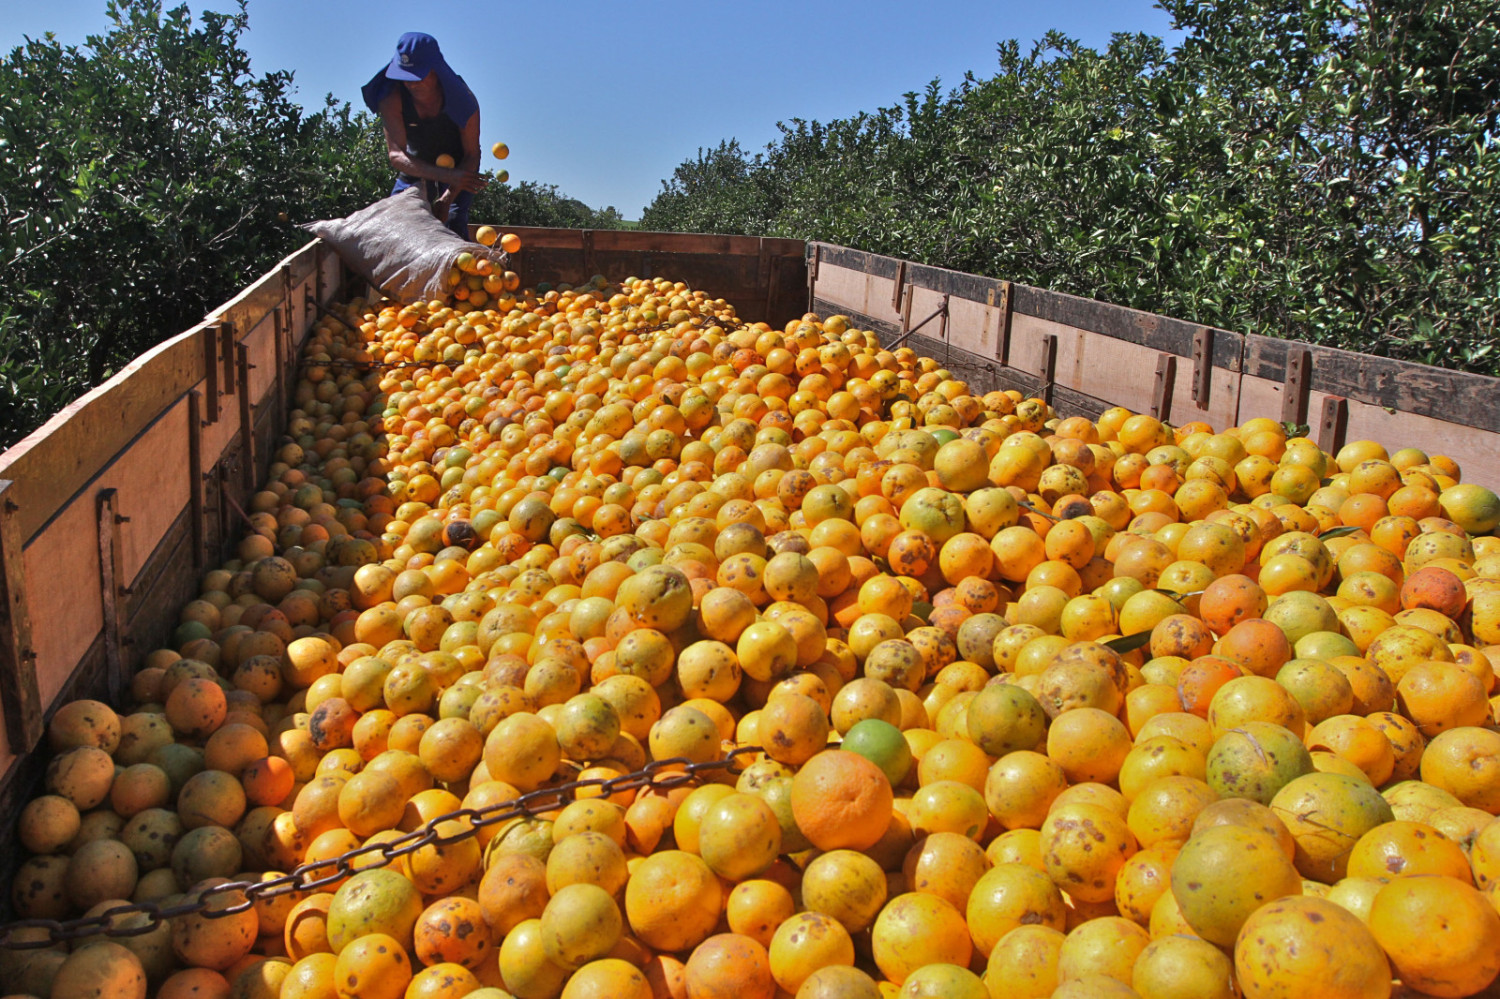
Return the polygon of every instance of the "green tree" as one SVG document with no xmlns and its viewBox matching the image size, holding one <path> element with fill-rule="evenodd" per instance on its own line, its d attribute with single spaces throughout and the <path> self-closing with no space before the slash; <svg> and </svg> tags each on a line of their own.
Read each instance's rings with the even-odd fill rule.
<svg viewBox="0 0 1500 999">
<path fill-rule="evenodd" d="M 1024 53 L 1014 41 L 1000 44 L 998 73 L 943 92 L 936 83 L 895 106 L 824 124 L 793 121 L 771 147 L 751 158 L 732 142 L 683 163 L 642 218 L 645 226 L 822 239 L 950 267 L 1000 276 L 1243 331 L 1296 338 L 1483 371 L 1500 372 L 1500 133 L 1500 12 L 1490 0 L 1163 0 L 1184 38 L 1171 50 L 1147 35 L 1119 35 L 1101 52 L 1054 33 Z"/>
<path fill-rule="evenodd" d="M 290 73 L 254 74 L 239 39 L 249 23 L 243 1 L 232 14 L 204 13 L 195 24 L 185 7 L 165 12 L 157 1 L 123 0 L 107 7 L 113 28 L 75 48 L 48 38 L 29 40 L 0 62 L 0 207 L 8 223 L 0 239 L 0 284 L 7 292 L 8 312 L 0 317 L 0 424 L 6 444 L 155 341 L 191 325 L 205 310 L 305 238 L 291 222 L 347 212 L 368 201 L 383 180 L 384 157 L 366 120 L 336 103 L 309 115 L 289 98 Z"/>
<path fill-rule="evenodd" d="M 620 228 L 624 220 L 613 206 L 597 210 L 576 199 L 561 194 L 557 186 L 528 181 L 514 185 L 496 182 L 492 177 L 492 182 L 476 196 L 469 216 L 474 223 L 499 225 L 602 229 Z"/>
<path fill-rule="evenodd" d="M 64 46 L 54 38 L 29 39 L 0 60 L 0 285 L 0 446 L 9 445 L 152 344 L 183 330 L 307 239 L 297 223 L 345 215 L 387 194 L 393 179 L 378 121 L 331 98 L 310 113 L 292 99 L 290 71 L 254 72 L 240 41 L 249 24 L 246 1 L 237 0 L 230 14 L 204 12 L 195 21 L 185 6 L 166 11 L 158 0 L 115 0 L 107 5 L 111 29 L 79 46 Z M 621 222 L 613 208 L 597 212 L 543 184 L 490 185 L 477 218 L 515 224 L 606 227 Z"/>
</svg>

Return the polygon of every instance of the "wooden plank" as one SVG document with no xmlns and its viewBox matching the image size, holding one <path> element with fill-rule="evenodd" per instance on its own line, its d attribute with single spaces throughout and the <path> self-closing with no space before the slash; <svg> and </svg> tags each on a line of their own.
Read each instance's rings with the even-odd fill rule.
<svg viewBox="0 0 1500 999">
<path fill-rule="evenodd" d="M 984 304 L 949 297 L 948 301 L 947 320 L 947 341 L 953 346 L 987 357 L 994 357 L 994 342 L 992 336 L 994 309 Z"/>
<path fill-rule="evenodd" d="M 1012 310 L 1029 316 L 1188 357 L 1192 354 L 1194 333 L 1203 326 L 1080 297 L 1022 285 L 1013 285 L 1010 295 Z M 818 244 L 826 262 L 890 280 L 903 271 L 907 282 L 912 286 L 981 303 L 990 301 L 991 292 L 1008 284 L 997 279 L 913 263 L 828 244 Z M 1212 329 L 1212 356 L 1215 367 L 1238 372 L 1241 352 L 1240 335 L 1229 331 Z"/>
<path fill-rule="evenodd" d="M 127 442 L 196 384 L 211 379 L 215 391 L 204 393 L 204 414 L 211 423 L 217 419 L 217 382 L 223 366 L 221 340 L 207 341 L 223 334 L 207 321 L 166 340 L 141 354 L 112 378 L 64 408 L 38 430 L 0 455 L 0 477 L 16 482 L 13 500 L 19 508 L 18 520 L 25 543 L 29 543 L 52 515 L 84 488 Z M 321 242 L 313 240 L 286 258 L 297 281 L 312 273 Z"/>
<path fill-rule="evenodd" d="M 833 244 L 819 242 L 812 244 L 818 257 L 822 262 L 894 280 L 901 262 L 897 258 L 887 257 Z"/>
<path fill-rule="evenodd" d="M 319 239 L 312 239 L 286 258 L 281 265 L 289 269 L 289 279 L 293 286 L 301 283 L 314 275 L 317 269 L 326 245 Z"/>
<path fill-rule="evenodd" d="M 894 286 L 892 280 L 815 260 L 816 278 L 813 298 L 827 303 L 835 312 L 858 313 L 899 326 L 901 312 L 892 305 Z"/>
<path fill-rule="evenodd" d="M 774 328 L 780 328 L 784 326 L 778 299 L 780 294 L 780 281 L 784 258 L 776 256 L 768 255 L 763 257 L 766 269 L 765 290 L 765 304 L 761 315 Z"/>
<path fill-rule="evenodd" d="M 982 303 L 987 300 L 989 291 L 997 287 L 999 283 L 998 279 L 911 262 L 906 270 L 909 284 L 938 293 Z"/>
<path fill-rule="evenodd" d="M 38 743 L 43 730 L 43 709 L 36 672 L 36 655 L 32 641 L 30 610 L 23 561 L 23 542 L 17 507 L 12 498 L 15 485 L 13 481 L 0 479 L 0 701 L 9 746 L 16 753 L 26 753 Z"/>
<path fill-rule="evenodd" d="M 36 539 L 24 547 L 23 560 L 29 609 L 33 623 L 32 640 L 36 658 L 37 683 L 42 705 L 49 707 L 74 667 L 103 629 L 103 614 L 97 588 L 92 583 L 99 575 L 96 512 L 92 490 L 75 498 L 56 513 Z"/>
<path fill-rule="evenodd" d="M 1494 433 L 1462 425 L 1346 399 L 1347 413 L 1346 440 L 1370 440 L 1382 443 L 1391 453 L 1400 447 L 1418 443 L 1426 453 L 1446 455 L 1459 463 L 1465 480 L 1500 491 L 1500 441 Z M 1322 412 L 1323 397 L 1314 392 L 1311 410 L 1315 417 Z"/>
<path fill-rule="evenodd" d="M 1192 357 L 1194 337 L 1199 330 L 1208 329 L 1212 339 L 1212 365 L 1225 370 L 1240 371 L 1241 335 L 1229 331 L 1207 328 L 1182 320 L 1156 315 L 1098 301 L 1022 285 L 1017 287 L 1015 308 L 1020 313 L 1046 319 L 1087 331 L 1173 353 L 1181 357 Z"/>
<path fill-rule="evenodd" d="M 776 328 L 784 328 L 789 321 L 800 319 L 808 310 L 807 286 L 808 263 L 800 254 L 795 256 L 787 255 L 773 256 L 771 305 L 765 319 Z"/>
<path fill-rule="evenodd" d="M 505 232 L 513 233 L 521 239 L 523 249 L 583 249 L 583 232 L 592 232 L 596 251 L 616 251 L 660 253 L 694 253 L 753 256 L 760 253 L 762 237 L 729 235 L 622 230 L 587 230 L 543 227 L 495 226 Z M 801 240 L 773 238 L 766 245 L 770 253 L 781 256 L 803 256 L 805 244 Z M 471 233 L 479 227 L 477 223 L 470 226 Z"/>
<path fill-rule="evenodd" d="M 771 255 L 763 240 L 758 240 L 759 244 L 756 266 L 756 279 L 758 295 L 755 300 L 757 304 L 757 314 L 763 317 L 768 316 L 770 309 Z"/>
<path fill-rule="evenodd" d="M 190 440 L 185 432 L 188 404 L 184 397 L 138 435 L 94 481 L 92 489 L 111 488 L 118 490 L 115 506 L 132 516 L 129 526 L 123 533 L 116 574 L 123 581 L 128 581 L 138 572 L 180 509 L 189 502 L 188 467 L 190 463 Z M 75 498 L 72 502 L 93 501 L 91 496 Z"/>
<path fill-rule="evenodd" d="M 20 508 L 17 517 L 22 539 L 28 544 L 51 516 L 93 478 L 131 438 L 203 377 L 202 327 L 196 327 L 145 352 L 102 385 L 62 409 L 42 427 L 0 455 L 0 477 L 16 482 L 11 500 Z"/>
<path fill-rule="evenodd" d="M 971 352 L 953 348 L 944 364 L 956 377 L 966 382 L 979 392 L 1010 389 L 1015 389 L 1030 397 L 1037 397 L 1043 392 L 1044 384 L 1034 373 L 1001 366 L 992 360 Z M 1053 388 L 1053 404 L 1061 412 L 1071 415 L 1081 415 L 1095 419 L 1112 405 L 1107 401 L 1055 384 Z M 908 342 L 921 355 L 932 356 L 943 347 L 941 343 L 919 334 L 913 334 Z"/>
<path fill-rule="evenodd" d="M 276 376 L 276 310 L 272 309 L 258 326 L 241 337 L 238 344 L 246 350 L 249 377 L 247 383 L 252 404 L 258 406 L 274 401 Z"/>
<path fill-rule="evenodd" d="M 1285 388 L 1282 384 L 1265 379 L 1242 375 L 1239 381 L 1241 391 L 1234 422 L 1239 425 L 1256 416 L 1278 413 L 1284 408 Z"/>
<path fill-rule="evenodd" d="M 282 279 L 278 267 L 267 272 L 233 298 L 210 313 L 210 318 L 232 325 L 236 338 L 241 338 L 268 316 L 281 300 L 282 292 Z M 226 376 L 232 376 L 233 364 L 233 355 L 231 350 L 229 367 L 225 371 Z"/>
<path fill-rule="evenodd" d="M 96 494 L 96 504 L 100 599 L 104 618 L 103 635 L 107 687 L 111 703 L 124 704 L 127 685 L 123 651 L 126 640 L 119 603 L 130 591 L 121 585 L 118 572 L 120 564 L 120 526 L 130 518 L 120 516 L 116 506 L 117 490 L 105 487 Z"/>
<path fill-rule="evenodd" d="M 1306 350 L 1311 356 L 1312 371 L 1310 386 L 1311 391 L 1342 396 L 1350 400 L 1441 420 L 1454 421 L 1485 431 L 1500 433 L 1500 378 L 1491 377 L 1325 347 L 1253 335 L 1246 338 L 1245 373 L 1278 382 L 1285 382 L 1292 352 Z"/>
</svg>

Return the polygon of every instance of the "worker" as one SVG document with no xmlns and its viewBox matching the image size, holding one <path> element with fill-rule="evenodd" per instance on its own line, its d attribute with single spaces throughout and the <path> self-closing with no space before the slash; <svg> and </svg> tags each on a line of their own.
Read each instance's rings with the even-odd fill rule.
<svg viewBox="0 0 1500 999">
<path fill-rule="evenodd" d="M 446 62 L 434 36 L 414 31 L 400 36 L 393 60 L 361 89 L 366 105 L 382 118 L 389 161 L 398 174 L 392 195 L 421 183 L 435 215 L 462 238 L 468 239 L 468 215 L 475 193 L 487 186 L 488 178 L 478 172 L 480 123 L 478 103 L 470 89 Z"/>
</svg>

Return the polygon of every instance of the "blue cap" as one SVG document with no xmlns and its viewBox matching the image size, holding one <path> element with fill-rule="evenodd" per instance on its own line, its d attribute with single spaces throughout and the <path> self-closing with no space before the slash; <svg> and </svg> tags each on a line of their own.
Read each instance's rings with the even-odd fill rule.
<svg viewBox="0 0 1500 999">
<path fill-rule="evenodd" d="M 413 82 L 422 80 L 444 61 L 437 41 L 433 36 L 418 32 L 410 32 L 401 36 L 397 44 L 396 53 L 385 72 L 385 76 L 390 79 Z"/>
</svg>

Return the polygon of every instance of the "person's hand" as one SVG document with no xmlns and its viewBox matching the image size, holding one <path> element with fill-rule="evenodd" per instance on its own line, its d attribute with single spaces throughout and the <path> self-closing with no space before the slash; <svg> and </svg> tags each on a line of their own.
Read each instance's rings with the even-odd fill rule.
<svg viewBox="0 0 1500 999">
<path fill-rule="evenodd" d="M 450 187 L 435 199 L 432 206 L 433 213 L 438 219 L 446 221 L 451 206 L 458 191 Z"/>
<path fill-rule="evenodd" d="M 489 184 L 489 178 L 479 172 L 454 169 L 450 172 L 452 177 L 445 181 L 451 190 L 476 193 L 484 189 Z"/>
</svg>

